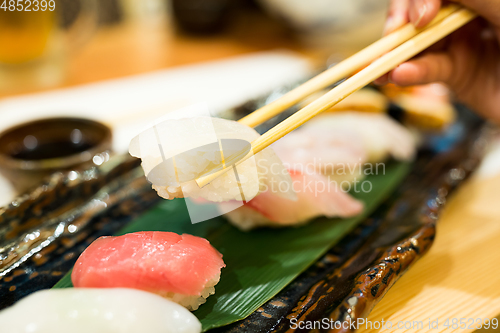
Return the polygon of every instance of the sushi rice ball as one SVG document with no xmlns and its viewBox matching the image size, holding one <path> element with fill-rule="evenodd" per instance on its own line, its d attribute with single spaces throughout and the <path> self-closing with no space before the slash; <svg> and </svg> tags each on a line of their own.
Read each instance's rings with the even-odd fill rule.
<svg viewBox="0 0 500 333">
<path fill-rule="evenodd" d="M 139 290 L 115 288 L 116 289 L 67 288 L 69 289 L 51 289 L 36 292 L 24 298 L 10 307 L 0 312 L 0 331 L 7 333 L 134 333 L 142 332 L 157 333 L 201 333 L 201 324 L 197 318 L 185 308 L 175 303 L 153 294 Z"/>
<path fill-rule="evenodd" d="M 225 265 L 220 254 L 206 239 L 186 234 L 181 235 L 171 232 L 137 232 L 116 237 L 102 237 L 93 242 L 82 254 L 77 261 L 71 276 L 74 287 L 93 288 L 129 288 L 138 289 L 154 293 L 179 304 L 190 310 L 195 310 L 206 301 L 206 298 L 215 293 L 215 285 L 219 282 L 221 270 Z"/>
</svg>

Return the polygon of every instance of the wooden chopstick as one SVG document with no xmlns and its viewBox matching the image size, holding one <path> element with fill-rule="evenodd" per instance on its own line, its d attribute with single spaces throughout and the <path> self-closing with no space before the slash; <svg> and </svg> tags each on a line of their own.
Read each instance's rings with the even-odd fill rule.
<svg viewBox="0 0 500 333">
<path fill-rule="evenodd" d="M 252 149 L 247 153 L 242 153 L 231 156 L 225 161 L 228 166 L 236 165 L 251 157 L 325 110 L 331 107 L 354 92 L 360 89 L 368 84 L 424 50 L 433 44 L 475 18 L 476 14 L 466 9 L 461 9 L 452 13 L 441 21 L 425 29 L 415 36 L 388 53 L 376 60 L 368 66 L 328 92 L 324 95 L 306 106 L 262 135 L 261 137 L 252 142 Z M 231 168 L 227 168 L 196 179 L 198 186 L 203 187 L 222 174 L 228 171 Z"/>
<path fill-rule="evenodd" d="M 405 42 L 419 33 L 441 21 L 446 17 L 460 9 L 459 5 L 450 5 L 442 8 L 432 22 L 424 28 L 418 29 L 409 23 L 390 34 L 382 38 L 350 57 L 342 61 L 335 66 L 323 72 L 297 87 L 276 100 L 258 109 L 239 120 L 240 123 L 250 127 L 254 127 L 276 116 L 285 110 L 301 101 L 312 94 L 325 88 L 352 74 L 361 68 Z"/>
</svg>

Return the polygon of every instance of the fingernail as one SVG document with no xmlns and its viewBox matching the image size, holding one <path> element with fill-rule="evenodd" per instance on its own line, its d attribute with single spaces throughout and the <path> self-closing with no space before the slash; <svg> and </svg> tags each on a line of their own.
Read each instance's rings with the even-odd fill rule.
<svg viewBox="0 0 500 333">
<path fill-rule="evenodd" d="M 426 2 L 425 0 L 416 0 L 414 5 L 410 13 L 410 19 L 414 26 L 418 27 L 418 26 L 423 18 L 427 11 L 427 7 Z"/>
<path fill-rule="evenodd" d="M 383 35 L 387 35 L 388 33 L 392 32 L 394 24 L 395 21 L 393 17 L 388 17 L 388 18 L 385 24 L 383 31 Z"/>
<path fill-rule="evenodd" d="M 426 13 L 427 9 L 427 7 L 425 3 L 424 3 L 422 7 L 419 10 L 419 15 L 417 21 L 415 22 L 415 26 L 418 26 Z"/>
</svg>

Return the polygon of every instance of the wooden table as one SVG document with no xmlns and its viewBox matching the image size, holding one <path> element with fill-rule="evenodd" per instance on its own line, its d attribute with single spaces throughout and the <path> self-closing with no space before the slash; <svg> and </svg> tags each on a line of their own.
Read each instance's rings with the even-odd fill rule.
<svg viewBox="0 0 500 333">
<path fill-rule="evenodd" d="M 389 320 L 395 325 L 399 321 L 423 321 L 424 331 L 435 332 L 444 331 L 444 321 L 448 318 L 490 318 L 500 314 L 500 175 L 493 178 L 472 180 L 455 195 L 448 205 L 438 227 L 437 239 L 431 251 L 404 276 L 376 307 L 368 319 L 372 321 Z M 86 47 L 70 61 L 67 79 L 60 87 L 75 85 L 152 71 L 157 69 L 234 56 L 247 53 L 279 48 L 287 48 L 317 59 L 322 59 L 317 51 L 307 49 L 289 37 L 288 31 L 266 19 L 254 17 L 242 20 L 232 31 L 221 35 L 200 38 L 181 35 L 166 27 L 150 24 L 135 25 L 129 24 L 101 30 Z M 439 318 L 440 329 L 426 329 L 429 318 L 433 320 Z"/>
<path fill-rule="evenodd" d="M 423 330 L 408 329 L 409 332 L 443 332 L 446 319 L 461 318 L 492 318 L 500 314 L 500 175 L 489 178 L 473 178 L 452 197 L 439 221 L 436 240 L 431 250 L 402 277 L 375 308 L 367 320 L 372 321 L 390 320 L 394 326 L 400 321 L 423 321 Z M 433 321 L 439 319 L 439 329 L 428 328 L 429 317 Z M 359 332 L 378 332 L 378 330 L 363 329 Z M 445 331 L 474 331 L 474 329 L 456 330 L 449 329 Z M 379 330 L 382 332 L 390 332 L 391 330 Z"/>
<path fill-rule="evenodd" d="M 151 22 L 146 21 L 132 21 L 109 27 L 101 28 L 86 45 L 72 55 L 67 66 L 67 76 L 64 82 L 55 87 L 35 89 L 5 93 L 0 92 L 0 98 L 25 93 L 78 85 L 103 80 L 138 74 L 171 67 L 231 57 L 254 52 L 281 49 L 288 49 L 302 54 L 309 57 L 313 60 L 324 59 L 321 51 L 304 48 L 298 41 L 291 37 L 291 33 L 282 25 L 258 13 L 251 13 L 247 15 L 240 15 L 237 19 L 237 24 L 232 24 L 230 29 L 223 33 L 205 36 L 194 36 L 178 32 L 172 23 L 155 20 Z"/>
</svg>

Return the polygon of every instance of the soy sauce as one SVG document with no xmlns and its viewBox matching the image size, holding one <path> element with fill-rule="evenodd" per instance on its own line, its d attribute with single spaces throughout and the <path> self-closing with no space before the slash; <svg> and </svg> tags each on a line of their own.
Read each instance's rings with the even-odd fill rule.
<svg viewBox="0 0 500 333">
<path fill-rule="evenodd" d="M 93 145 L 89 143 L 85 142 L 81 142 L 76 144 L 70 141 L 61 142 L 41 143 L 32 149 L 28 149 L 24 147 L 22 150 L 17 151 L 10 154 L 12 158 L 26 160 L 39 160 L 57 158 L 65 157 L 71 155 L 80 153 L 90 149 Z"/>
</svg>

